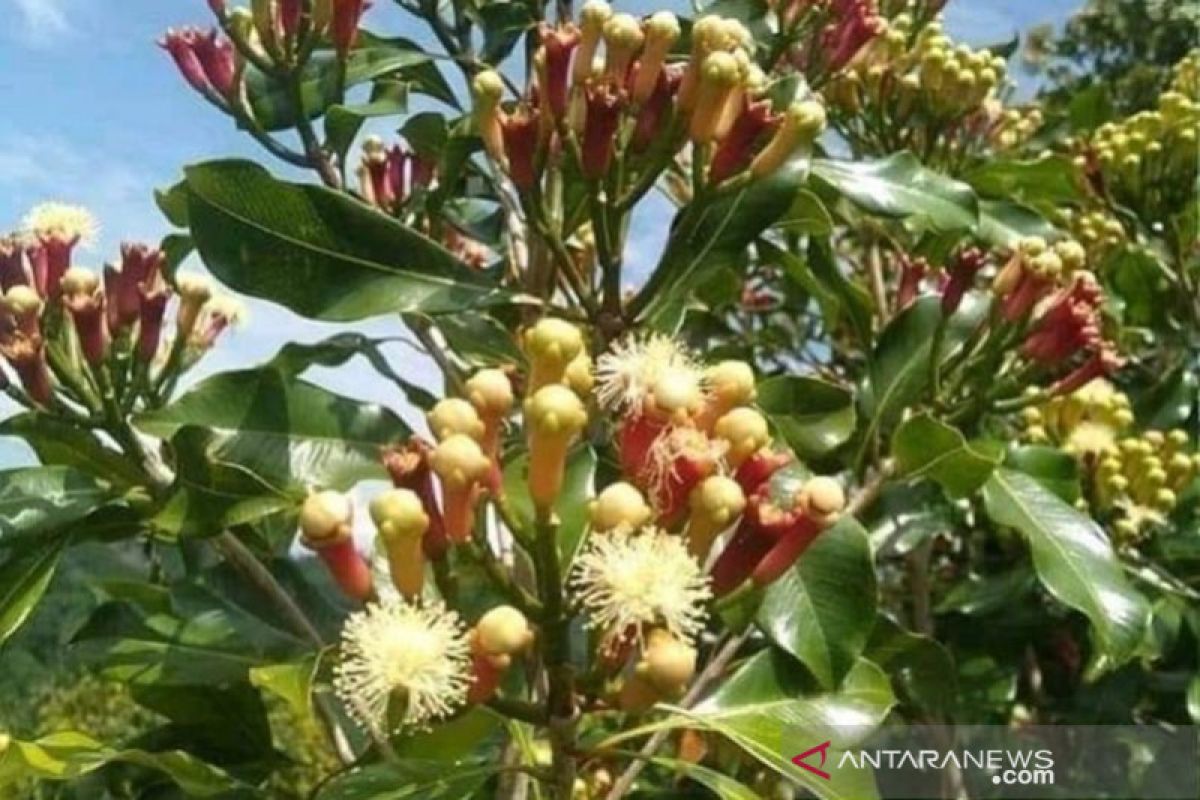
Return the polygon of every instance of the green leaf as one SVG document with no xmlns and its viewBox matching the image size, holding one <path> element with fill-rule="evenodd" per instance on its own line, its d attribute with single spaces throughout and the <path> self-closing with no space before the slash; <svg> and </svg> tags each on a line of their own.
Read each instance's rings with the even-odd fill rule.
<svg viewBox="0 0 1200 800">
<path fill-rule="evenodd" d="M 316 795 L 316 800 L 459 800 L 475 796 L 482 784 L 503 769 L 498 763 L 484 764 L 479 763 L 449 764 L 443 761 L 401 759 L 396 761 L 370 765 L 345 772 L 326 783 Z"/>
<path fill-rule="evenodd" d="M 1068 204 L 1080 199 L 1080 186 L 1076 179 L 1076 171 L 1070 160 L 1061 155 L 1047 155 L 1027 160 L 989 159 L 967 173 L 963 178 L 983 196 L 999 199 L 1012 199 L 1035 203 Z"/>
<path fill-rule="evenodd" d="M 484 62 L 496 64 L 504 60 L 512 51 L 525 31 L 533 27 L 537 21 L 534 12 L 528 4 L 506 0 L 470 6 L 473 15 L 483 34 L 484 39 L 481 57 Z"/>
<path fill-rule="evenodd" d="M 824 689 L 833 689 L 854 666 L 875 624 L 877 590 L 873 559 L 866 531 L 851 517 L 846 517 L 831 529 L 821 534 L 791 569 L 767 589 L 757 616 L 757 624 L 775 644 L 800 659 Z"/>
<path fill-rule="evenodd" d="M 231 160 L 205 163 L 186 169 L 191 230 L 199 254 L 211 272 L 234 290 L 281 304 L 306 317 L 329 321 L 353 321 L 384 314 L 414 311 L 434 314 L 451 313 L 508 301 L 508 296 L 441 246 L 412 229 L 345 194 L 318 186 L 286 183 L 272 178 L 264 169 L 250 162 Z"/>
<path fill-rule="evenodd" d="M 985 506 L 990 517 L 997 523 L 1018 529 L 1029 541 L 1038 576 L 1049 592 L 1066 605 L 1083 613 L 1092 622 L 1101 651 L 1111 664 L 1120 664 L 1132 656 L 1141 641 L 1150 612 L 1147 600 L 1127 583 L 1120 564 L 1102 529 L 1027 475 L 1003 468 L 994 473 L 984 488 Z"/>
<path fill-rule="evenodd" d="M 1005 463 L 1008 467 L 1032 476 L 1066 502 L 1074 505 L 1082 493 L 1078 463 L 1073 457 L 1057 448 L 1045 446 L 1023 446 L 1012 449 L 1006 456 Z"/>
<path fill-rule="evenodd" d="M 72 640 L 87 660 L 96 662 L 105 678 L 139 686 L 228 686 L 248 681 L 251 669 L 294 660 L 308 652 L 308 643 L 282 630 L 269 615 L 275 613 L 254 587 L 231 589 L 228 578 L 229 566 L 223 565 L 165 588 L 140 584 L 108 584 L 100 588 L 112 599 L 99 606 Z M 289 589 L 312 591 L 311 587 L 289 586 Z"/>
<path fill-rule="evenodd" d="M 267 367 L 220 374 L 207 379 L 164 408 L 139 415 L 134 422 L 142 431 L 167 439 L 186 426 L 202 426 L 216 434 L 208 450 L 209 459 L 241 466 L 281 489 L 317 486 L 345 491 L 362 479 L 387 478 L 379 459 L 380 448 L 410 436 L 410 430 L 400 418 L 382 406 L 348 399 L 300 379 L 290 379 L 278 370 Z"/>
<path fill-rule="evenodd" d="M 0 567 L 0 646 L 21 627 L 43 597 L 56 571 L 57 566 L 68 541 L 68 536 L 53 536 L 30 547 L 16 549 Z"/>
<path fill-rule="evenodd" d="M 926 168 L 911 153 L 902 152 L 877 161 L 850 161 L 815 159 L 812 164 L 813 176 L 825 185 L 867 212 L 881 216 L 916 220 L 937 231 L 971 229 L 977 225 L 979 214 L 978 204 L 974 192 L 967 185 Z"/>
<path fill-rule="evenodd" d="M 770 648 L 750 658 L 710 696 L 693 709 L 667 721 L 667 725 L 698 726 L 720 733 L 771 769 L 796 781 L 819 798 L 864 800 L 878 796 L 871 772 L 846 769 L 832 771 L 832 780 L 826 781 L 792 763 L 791 757 L 829 739 L 838 750 L 856 744 L 882 723 L 895 700 L 887 678 L 875 665 L 863 660 L 858 661 L 836 693 L 806 694 L 799 674 L 788 655 Z"/>
<path fill-rule="evenodd" d="M 420 409 L 428 410 L 437 402 L 437 398 L 421 387 L 403 378 L 393 369 L 389 360 L 382 350 L 382 346 L 389 341 L 385 339 L 372 339 L 357 333 L 346 332 L 337 334 L 319 342 L 310 344 L 292 342 L 285 345 L 268 364 L 289 377 L 298 376 L 313 366 L 330 367 L 340 366 L 357 356 L 361 356 L 379 375 L 397 387 L 408 402 Z"/>
<path fill-rule="evenodd" d="M 864 289 L 841 273 L 826 244 L 827 240 L 812 238 L 805 257 L 782 249 L 762 238 L 757 241 L 758 256 L 764 263 L 779 266 L 786 277 L 815 300 L 820 308 L 825 323 L 829 330 L 836 332 L 844 321 L 848 321 L 861 341 L 870 340 L 871 301 Z"/>
<path fill-rule="evenodd" d="M 346 86 L 351 87 L 387 76 L 402 76 L 407 70 L 429 64 L 431 57 L 414 44 L 401 39 L 368 41 L 365 36 L 362 45 L 351 52 L 346 63 Z M 287 83 L 248 66 L 246 72 L 246 94 L 254 120 L 267 131 L 278 131 L 294 127 L 300 118 Z M 301 93 L 305 119 L 316 119 L 341 100 L 338 84 L 336 55 L 331 51 L 323 50 L 315 53 L 301 72 Z"/>
<path fill-rule="evenodd" d="M 893 318 L 880 334 L 870 360 L 865 388 L 860 394 L 861 401 L 860 416 L 869 420 L 860 450 L 860 459 L 871 445 L 876 434 L 889 429 L 901 416 L 905 408 L 919 400 L 929 386 L 934 334 L 943 318 L 939 297 L 921 297 Z M 968 336 L 985 312 L 987 303 L 977 295 L 969 294 L 958 311 L 947 323 L 940 355 L 942 360 L 949 358 Z"/>
<path fill-rule="evenodd" d="M 397 81 L 378 81 L 373 88 L 370 101 L 362 104 L 350 105 L 337 104 L 329 108 L 325 118 L 327 145 L 343 164 L 346 160 L 347 154 L 363 125 L 368 119 L 399 115 L 407 111 L 408 99 L 407 84 Z"/>
<path fill-rule="evenodd" d="M 137 466 L 117 451 L 105 447 L 93 433 L 85 429 L 49 416 L 24 412 L 0 422 L 0 436 L 15 436 L 24 440 L 34 451 L 43 464 L 71 467 L 122 488 L 144 485 L 146 478 Z"/>
<path fill-rule="evenodd" d="M 575 447 L 569 455 L 563 485 L 555 506 L 555 511 L 560 521 L 557 537 L 561 564 L 567 568 L 583 543 L 589 521 L 588 502 L 593 498 L 597 456 L 590 446 Z M 528 456 L 523 452 L 504 466 L 505 494 L 515 514 L 527 531 L 533 531 L 535 515 L 528 489 Z"/>
<path fill-rule="evenodd" d="M 937 613 L 955 612 L 970 616 L 985 616 L 1009 608 L 1015 607 L 1020 600 L 1028 596 L 1035 588 L 1036 578 L 1031 569 L 1023 565 L 1006 572 L 994 575 L 968 577 L 958 582 L 937 606 Z"/>
<path fill-rule="evenodd" d="M 958 700 L 955 661 L 947 647 L 933 638 L 906 630 L 886 615 L 879 614 L 864 655 L 892 676 L 892 685 L 898 690 L 899 696 L 923 709 L 945 714 L 953 710 Z"/>
<path fill-rule="evenodd" d="M 437 318 L 435 323 L 455 354 L 478 366 L 490 366 L 523 363 L 524 357 L 514 343 L 514 336 L 499 322 L 491 316 L 467 312 L 462 314 L 444 315 Z"/>
<path fill-rule="evenodd" d="M 682 316 L 691 290 L 704 283 L 723 267 L 734 266 L 740 268 L 745 260 L 747 247 L 766 229 L 788 211 L 808 173 L 808 161 L 796 158 L 772 175 L 685 207 L 680 213 L 662 257 L 647 283 L 634 300 L 631 311 L 644 323 L 661 330 L 672 330 Z"/>
<path fill-rule="evenodd" d="M 683 775 L 710 790 L 718 800 L 761 800 L 761 795 L 751 788 L 716 770 L 685 760 L 658 756 L 651 759 L 651 763 L 664 768 L 675 774 Z"/>
<path fill-rule="evenodd" d="M 1144 428 L 1163 430 L 1184 426 L 1192 416 L 1200 402 L 1200 365 L 1191 366 L 1185 362 L 1169 372 L 1165 378 L 1152 383 L 1144 393 L 1137 397 L 1134 405 L 1136 417 Z"/>
<path fill-rule="evenodd" d="M 979 218 L 978 235 L 984 240 L 997 248 L 1010 248 L 1023 238 L 1038 237 L 1052 241 L 1060 236 L 1060 232 L 1038 212 L 1027 206 L 1005 200 L 982 200 L 979 204 Z"/>
<path fill-rule="evenodd" d="M 220 459 L 220 446 L 227 438 L 199 426 L 185 426 L 171 440 L 171 448 L 175 458 L 176 477 L 170 494 L 151 519 L 151 524 L 159 533 L 175 537 L 209 537 L 235 526 L 250 524 L 274 515 L 297 509 L 304 492 L 299 487 L 286 488 L 271 482 L 242 465 Z"/>
<path fill-rule="evenodd" d="M 1200 723 L 1200 673 L 1193 676 L 1188 685 L 1186 696 L 1186 704 L 1189 715 L 1194 723 Z"/>
<path fill-rule="evenodd" d="M 799 235 L 806 235 L 826 237 L 832 234 L 834 229 L 834 221 L 831 214 L 816 194 L 807 189 L 800 189 L 787 213 L 776 223 L 776 227 L 784 232 Z"/>
<path fill-rule="evenodd" d="M 252 685 L 281 699 L 289 708 L 297 720 L 313 721 L 312 698 L 313 683 L 317 666 L 317 657 L 310 656 L 295 662 L 254 667 L 249 671 L 249 680 Z"/>
<path fill-rule="evenodd" d="M 189 797 L 199 798 L 216 797 L 237 789 L 250 789 L 223 771 L 182 751 L 149 752 L 137 749 L 115 750 L 78 732 L 60 732 L 32 741 L 13 741 L 0 757 L 0 788 L 8 787 L 27 778 L 48 781 L 70 781 L 113 763 L 120 762 L 132 764 L 161 772 L 178 786 Z"/>
<path fill-rule="evenodd" d="M 0 471 L 0 545 L 60 530 L 79 522 L 111 499 L 110 489 L 93 477 L 68 467 L 51 466 Z"/>
<path fill-rule="evenodd" d="M 940 484 L 951 498 L 963 498 L 972 494 L 982 486 L 1003 458 L 1003 447 L 994 441 L 968 442 L 957 429 L 923 413 L 905 420 L 896 431 L 892 439 L 891 452 L 896 460 L 896 476 L 913 481 L 929 477 Z"/>
<path fill-rule="evenodd" d="M 1105 263 L 1104 276 L 1106 284 L 1123 306 L 1121 317 L 1126 324 L 1159 327 L 1166 317 L 1163 311 L 1172 307 L 1175 296 L 1177 281 L 1160 258 L 1147 248 L 1127 247 L 1109 258 Z"/>
<path fill-rule="evenodd" d="M 819 458 L 835 450 L 847 441 L 853 433 L 857 421 L 852 394 L 846 389 L 814 378 L 782 375 L 770 378 L 758 383 L 758 405 L 768 416 L 791 448 L 803 459 Z"/>
</svg>

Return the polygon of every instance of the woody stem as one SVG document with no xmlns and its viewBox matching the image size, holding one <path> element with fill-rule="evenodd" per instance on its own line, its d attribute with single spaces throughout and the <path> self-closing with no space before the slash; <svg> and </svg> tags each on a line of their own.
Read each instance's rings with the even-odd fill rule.
<svg viewBox="0 0 1200 800">
<path fill-rule="evenodd" d="M 550 509 L 539 509 L 534 552 L 538 578 L 538 588 L 543 608 L 543 635 L 540 640 L 547 679 L 546 700 L 550 743 L 552 748 L 551 793 L 554 800 L 570 800 L 576 776 L 574 756 L 576 745 L 575 677 L 569 654 L 569 617 L 563 601 L 562 575 L 557 544 L 558 522 Z"/>
</svg>

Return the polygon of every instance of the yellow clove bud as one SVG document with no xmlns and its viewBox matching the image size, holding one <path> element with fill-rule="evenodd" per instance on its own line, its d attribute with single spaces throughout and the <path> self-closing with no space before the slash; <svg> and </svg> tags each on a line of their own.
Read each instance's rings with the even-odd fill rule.
<svg viewBox="0 0 1200 800">
<path fill-rule="evenodd" d="M 535 392 L 546 385 L 563 381 L 567 366 L 585 350 L 583 336 L 578 327 L 559 319 L 546 317 L 524 332 L 522 339 L 523 349 L 530 362 L 529 393 Z"/>
<path fill-rule="evenodd" d="M 751 163 L 750 171 L 755 178 L 762 178 L 776 171 L 798 151 L 809 147 L 825 128 L 826 116 L 824 106 L 819 102 L 808 100 L 793 104 L 786 114 L 782 123 L 770 141 Z"/>
<path fill-rule="evenodd" d="M 536 508 L 544 510 L 552 508 L 562 486 L 567 450 L 587 422 L 587 414 L 582 402 L 567 386 L 552 384 L 543 387 L 525 402 L 525 422 L 529 448 L 529 489 Z"/>
<path fill-rule="evenodd" d="M 457 398 L 447 398 L 438 402 L 427 414 L 427 421 L 434 436 L 440 441 L 457 434 L 462 434 L 481 443 L 485 432 L 485 424 L 472 402 Z"/>
<path fill-rule="evenodd" d="M 743 361 L 726 360 L 707 368 L 704 376 L 707 393 L 704 411 L 698 421 L 700 427 L 707 430 L 723 415 L 734 408 L 752 403 L 755 399 L 757 394 L 755 374 L 749 364 Z"/>
<path fill-rule="evenodd" d="M 630 483 L 620 481 L 607 486 L 591 503 L 590 510 L 592 529 L 597 532 L 631 531 L 640 528 L 651 520 L 653 512 L 640 491 Z"/>
<path fill-rule="evenodd" d="M 744 510 L 746 503 L 745 493 L 737 482 L 725 476 L 710 476 L 692 491 L 689 497 L 690 515 L 687 530 L 689 550 L 699 563 L 704 563 L 717 536 L 732 525 Z"/>
<path fill-rule="evenodd" d="M 474 508 L 478 486 L 490 474 L 491 462 L 474 439 L 462 434 L 455 434 L 448 437 L 438 445 L 430 455 L 430 466 L 441 480 L 443 496 L 443 514 L 446 533 L 451 541 L 460 543 L 469 540 L 474 527 Z"/>
<path fill-rule="evenodd" d="M 764 416 L 756 410 L 742 407 L 734 409 L 719 418 L 714 426 L 713 435 L 727 444 L 726 458 L 732 468 L 736 468 L 747 458 L 768 444 L 770 440 L 769 426 Z"/>
<path fill-rule="evenodd" d="M 512 656 L 524 651 L 533 640 L 533 633 L 524 614 L 512 606 L 503 605 L 491 609 L 480 618 L 475 628 L 479 646 L 488 656 Z"/>
<path fill-rule="evenodd" d="M 665 698 L 674 698 L 682 694 L 695 673 L 697 654 L 694 648 L 676 638 L 664 629 L 654 629 L 648 636 L 643 656 L 636 669 L 638 674 L 647 680 Z"/>
<path fill-rule="evenodd" d="M 430 520 L 418 495 L 407 489 L 394 489 L 385 492 L 372 500 L 369 510 L 386 550 L 392 581 L 398 591 L 409 600 L 420 597 L 423 588 L 425 559 L 422 544 L 423 537 L 429 526 Z"/>
<path fill-rule="evenodd" d="M 603 35 L 606 49 L 605 72 L 608 77 L 623 84 L 631 62 L 643 44 L 644 38 L 641 25 L 637 19 L 628 13 L 619 13 L 614 15 L 603 24 Z"/>
<path fill-rule="evenodd" d="M 590 76 L 598 45 L 602 37 L 605 25 L 613 14 L 611 6 L 603 0 L 590 0 L 581 7 L 580 18 L 580 41 L 575 53 L 572 69 L 572 79 L 575 85 L 581 87 Z"/>
<path fill-rule="evenodd" d="M 499 369 L 483 369 L 474 374 L 466 383 L 467 398 L 484 424 L 484 431 L 481 441 L 486 452 L 494 456 L 498 451 L 503 425 L 514 404 L 514 395 L 511 381 L 506 373 Z"/>
<path fill-rule="evenodd" d="M 702 63 L 696 91 L 695 107 L 689 125 L 690 137 L 695 144 L 702 145 L 710 143 L 715 140 L 719 124 L 730 96 L 740 80 L 741 72 L 737 58 L 728 52 L 718 51 L 707 56 Z"/>
<path fill-rule="evenodd" d="M 340 541 L 350 537 L 352 529 L 353 515 L 353 506 L 348 496 L 336 491 L 321 491 L 309 495 L 303 503 L 299 517 L 299 527 L 306 543 L 313 546 Z"/>
<path fill-rule="evenodd" d="M 502 111 L 500 105 L 504 90 L 504 81 L 495 70 L 485 70 L 476 75 L 472 82 L 472 89 L 474 97 L 474 117 L 477 128 L 486 150 L 493 161 L 507 171 L 507 162 L 503 140 L 501 120 Z"/>
<path fill-rule="evenodd" d="M 658 11 L 645 22 L 645 42 L 631 94 L 634 104 L 642 104 L 650 97 L 654 90 L 670 49 L 678 38 L 681 31 L 677 17 L 669 11 Z"/>
</svg>

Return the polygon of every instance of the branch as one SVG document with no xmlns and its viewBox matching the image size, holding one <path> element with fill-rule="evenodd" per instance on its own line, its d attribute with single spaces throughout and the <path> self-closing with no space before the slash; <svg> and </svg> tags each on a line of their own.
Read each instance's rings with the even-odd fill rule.
<svg viewBox="0 0 1200 800">
<path fill-rule="evenodd" d="M 696 679 L 678 705 L 685 710 L 694 706 L 714 681 L 720 678 L 741 647 L 749 638 L 753 631 L 753 625 L 748 625 L 745 630 L 726 639 L 712 659 Z M 628 792 L 648 761 L 665 742 L 670 733 L 670 729 L 661 729 L 653 734 L 642 747 L 635 760 L 631 762 L 606 796 L 605 800 L 618 800 Z M 847 506 L 845 513 L 852 516 L 857 516 L 867 509 L 878 497 L 893 469 L 891 461 L 884 463 L 874 476 L 865 484 Z"/>
<path fill-rule="evenodd" d="M 709 663 L 695 680 L 678 705 L 684 709 L 692 708 L 713 682 L 722 675 L 741 647 L 749 638 L 753 630 L 753 626 L 747 626 L 745 630 L 736 635 L 727 638 Z M 628 792 L 648 761 L 666 741 L 670 733 L 670 729 L 664 728 L 654 733 L 641 748 L 636 757 L 627 767 L 606 796 L 605 800 L 618 800 Z"/>
</svg>

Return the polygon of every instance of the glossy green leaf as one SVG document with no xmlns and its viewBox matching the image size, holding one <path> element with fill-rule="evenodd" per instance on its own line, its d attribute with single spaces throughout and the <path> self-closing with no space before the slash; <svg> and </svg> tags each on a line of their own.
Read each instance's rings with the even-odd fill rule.
<svg viewBox="0 0 1200 800">
<path fill-rule="evenodd" d="M 136 749 L 116 750 L 81 733 L 73 732 L 58 732 L 33 741 L 12 741 L 0 756 L 0 788 L 12 788 L 15 783 L 27 779 L 47 781 L 70 781 L 113 763 L 122 762 L 158 771 L 175 783 L 188 797 L 197 798 L 217 797 L 238 789 L 250 789 L 225 772 L 183 751 L 148 752 Z"/>
<path fill-rule="evenodd" d="M 1128 584 L 1115 554 L 1103 530 L 1028 475 L 1003 468 L 994 473 L 984 488 L 985 506 L 990 517 L 997 523 L 1015 528 L 1027 537 L 1039 578 L 1048 591 L 1060 601 L 1088 617 L 1096 633 L 1097 644 L 1110 664 L 1120 664 L 1132 656 L 1141 641 L 1149 616 L 1149 606 L 1145 598 Z"/>
<path fill-rule="evenodd" d="M 481 58 L 488 63 L 500 63 L 511 53 L 524 33 L 535 25 L 537 20 L 534 10 L 528 4 L 509 0 L 500 0 L 470 7 L 484 38 Z"/>
<path fill-rule="evenodd" d="M 463 314 L 443 315 L 436 318 L 435 323 L 455 353 L 475 365 L 488 366 L 523 363 L 524 357 L 517 348 L 514 335 L 495 319 L 487 315 L 467 312 Z"/>
<path fill-rule="evenodd" d="M 875 624 L 877 592 L 873 558 L 866 533 L 856 520 L 848 516 L 819 536 L 793 567 L 766 590 L 757 617 L 757 624 L 776 645 L 799 659 L 825 689 L 833 689 L 856 663 Z"/>
<path fill-rule="evenodd" d="M 135 423 L 141 430 L 166 439 L 185 426 L 203 426 L 217 434 L 209 448 L 210 459 L 242 466 L 279 488 L 316 486 L 345 490 L 364 478 L 387 478 L 379 459 L 380 448 L 408 437 L 410 430 L 395 414 L 377 404 L 360 402 L 340 396 L 300 379 L 290 379 L 277 369 L 263 368 L 218 374 L 206 380 L 164 408 L 137 416 Z"/>
<path fill-rule="evenodd" d="M 375 118 L 401 115 L 407 110 L 408 102 L 407 84 L 401 81 L 388 80 L 377 82 L 373 88 L 369 102 L 350 105 L 339 104 L 331 106 L 326 114 L 324 123 L 328 147 L 336 154 L 339 160 L 344 163 L 354 140 L 367 120 Z"/>
<path fill-rule="evenodd" d="M 1011 248 L 1023 238 L 1038 237 L 1051 241 L 1059 237 L 1059 231 L 1034 209 L 1008 200 L 982 200 L 979 204 L 980 218 L 978 228 L 978 236 L 988 243 L 998 248 Z"/>
<path fill-rule="evenodd" d="M 760 258 L 764 263 L 779 266 L 786 278 L 813 298 L 821 310 L 822 316 L 829 330 L 838 331 L 845 322 L 851 325 L 861 341 L 870 339 L 871 301 L 865 290 L 842 274 L 823 241 L 813 238 L 804 255 L 788 252 L 764 239 L 759 239 L 757 247 Z"/>
<path fill-rule="evenodd" d="M 950 650 L 936 639 L 906 630 L 888 616 L 880 614 L 865 649 L 865 657 L 889 674 L 899 697 L 924 710 L 945 713 L 952 711 L 958 701 L 955 662 Z"/>
<path fill-rule="evenodd" d="M 969 576 L 957 582 L 939 603 L 936 610 L 940 613 L 956 612 L 970 616 L 984 616 L 1012 607 L 1031 593 L 1036 588 L 1036 576 L 1028 566 L 1021 565 L 1006 572 L 983 576 Z"/>
<path fill-rule="evenodd" d="M 904 421 L 897 429 L 892 439 L 891 452 L 896 461 L 896 477 L 913 481 L 928 478 L 939 483 L 951 498 L 963 498 L 972 494 L 982 486 L 1003 458 L 1003 447 L 995 442 L 968 442 L 957 429 L 926 414 L 919 414 Z"/>
<path fill-rule="evenodd" d="M 911 218 L 937 231 L 975 228 L 980 212 L 975 194 L 969 186 L 926 168 L 910 153 L 902 152 L 877 161 L 850 161 L 815 159 L 812 165 L 813 176 L 825 185 L 869 213 L 896 218 Z"/>
<path fill-rule="evenodd" d="M 412 731 L 400 736 L 393 737 L 393 747 L 399 757 L 408 760 L 454 762 L 462 762 L 479 756 L 493 745 L 502 746 L 503 742 L 504 718 L 486 706 L 477 706 L 429 730 Z"/>
<path fill-rule="evenodd" d="M 352 321 L 385 314 L 402 312 L 449 313 L 505 302 L 508 296 L 437 243 L 350 196 L 318 186 L 281 182 L 251 162 L 232 160 L 205 163 L 186 169 L 191 231 L 201 258 L 214 275 L 236 291 L 282 304 L 301 315 L 327 321 Z"/>
<path fill-rule="evenodd" d="M 338 333 L 320 342 L 308 344 L 292 342 L 285 345 L 268 364 L 289 376 L 298 376 L 313 366 L 328 367 L 340 366 L 356 357 L 362 357 L 380 376 L 394 385 L 411 405 L 427 411 L 437 402 L 437 398 L 423 388 L 406 379 L 396 372 L 382 348 L 389 341 L 385 339 L 374 339 L 352 332 Z"/>
<path fill-rule="evenodd" d="M 1025 160 L 989 159 L 967 172 L 963 179 L 983 196 L 999 199 L 1010 199 L 1036 203 L 1043 202 L 1056 204 L 1071 203 L 1079 200 L 1081 191 L 1074 166 L 1068 158 L 1058 155 L 1046 155 L 1038 158 Z"/>
<path fill-rule="evenodd" d="M 106 584 L 102 589 L 112 599 L 99 606 L 72 640 L 83 656 L 97 665 L 104 677 L 134 685 L 165 686 L 227 686 L 248 681 L 251 669 L 294 660 L 308 652 L 308 643 L 279 628 L 273 617 L 278 614 L 255 587 L 240 587 L 234 592 L 225 578 L 230 568 L 222 565 L 204 574 L 164 588 L 142 584 Z"/>
<path fill-rule="evenodd" d="M 651 763 L 664 768 L 676 774 L 682 775 L 710 790 L 718 800 L 761 800 L 761 795 L 746 785 L 714 769 L 685 760 L 660 756 L 652 759 Z"/>
<path fill-rule="evenodd" d="M 1200 723 L 1200 674 L 1194 675 L 1188 685 L 1186 696 L 1186 703 L 1189 715 L 1194 723 Z"/>
<path fill-rule="evenodd" d="M 1071 456 L 1057 448 L 1046 446 L 1022 446 L 1013 449 L 1006 456 L 1005 463 L 1008 467 L 1032 476 L 1066 502 L 1074 504 L 1081 495 L 1082 491 L 1078 462 Z"/>
<path fill-rule="evenodd" d="M 844 388 L 810 377 L 778 376 L 759 382 L 757 404 L 769 417 L 789 445 L 801 459 L 817 458 L 828 454 L 849 440 L 857 423 L 852 394 Z"/>
<path fill-rule="evenodd" d="M 1127 324 L 1154 327 L 1163 320 L 1165 310 L 1170 308 L 1175 297 L 1177 281 L 1162 260 L 1149 249 L 1129 247 L 1106 260 L 1104 272 L 1105 283 L 1112 294 L 1121 301 L 1122 312 L 1121 317 Z"/>
<path fill-rule="evenodd" d="M 711 278 L 714 273 L 727 266 L 740 267 L 745 258 L 747 247 L 790 208 L 808 173 L 808 161 L 796 159 L 770 176 L 754 181 L 743 187 L 729 190 L 702 203 L 687 206 L 681 211 L 660 261 L 645 286 L 634 300 L 631 310 L 644 323 L 660 330 L 671 330 L 676 326 L 685 308 L 691 290 Z"/>
<path fill-rule="evenodd" d="M 41 600 L 49 586 L 68 541 L 68 536 L 51 536 L 42 541 L 25 548 L 15 548 L 6 561 L 0 564 L 0 646 L 15 633 L 25 622 Z"/>
<path fill-rule="evenodd" d="M 860 416 L 868 420 L 860 455 L 865 453 L 877 433 L 888 430 L 899 420 L 905 408 L 919 400 L 930 386 L 930 364 L 935 333 L 943 317 L 939 297 L 921 297 L 893 318 L 880 334 L 870 360 L 865 388 L 861 395 Z M 974 328 L 985 311 L 987 303 L 976 295 L 968 295 L 959 310 L 947 323 L 939 358 L 944 360 L 953 354 Z"/>
<path fill-rule="evenodd" d="M 1200 364 L 1190 365 L 1185 362 L 1169 372 L 1162 380 L 1156 381 L 1142 394 L 1137 397 L 1134 405 L 1136 418 L 1147 429 L 1166 430 L 1183 426 L 1190 419 L 1200 403 Z"/>
<path fill-rule="evenodd" d="M 295 662 L 268 665 L 251 668 L 249 672 L 249 680 L 252 685 L 282 700 L 288 707 L 297 720 L 313 721 L 312 694 L 317 662 L 316 657 L 307 657 Z"/>
<path fill-rule="evenodd" d="M 589 522 L 588 503 L 593 498 L 597 456 L 591 447 L 584 446 L 573 449 L 569 455 L 562 490 L 554 507 L 560 522 L 557 537 L 561 564 L 565 567 L 570 564 L 583 541 Z M 505 494 L 514 512 L 527 531 L 533 531 L 535 515 L 528 489 L 528 457 L 524 452 L 505 465 L 504 473 Z"/>
<path fill-rule="evenodd" d="M 483 783 L 500 771 L 502 767 L 497 763 L 488 764 L 472 762 L 455 765 L 440 761 L 402 759 L 350 770 L 332 779 L 317 792 L 315 800 L 458 800 L 474 796 Z"/>
<path fill-rule="evenodd" d="M 835 230 L 833 217 L 817 195 L 808 189 L 801 189 L 797 193 L 793 202 L 787 213 L 776 223 L 776 227 L 785 232 L 799 235 L 828 236 Z"/>
<path fill-rule="evenodd" d="M 337 58 L 332 51 L 323 50 L 317 52 L 303 69 L 300 80 L 304 114 L 298 113 L 289 85 L 273 76 L 268 76 L 249 65 L 246 72 L 246 95 L 254 119 L 264 130 L 275 131 L 292 128 L 300 118 L 315 119 L 341 101 L 338 84 Z M 405 40 L 364 39 L 362 45 L 350 53 L 345 72 L 346 87 L 352 87 L 386 76 L 402 77 L 406 71 L 429 63 L 431 58 L 416 45 Z"/>
<path fill-rule="evenodd" d="M 878 796 L 871 772 L 851 769 L 834 770 L 828 782 L 793 764 L 790 758 L 829 739 L 837 749 L 853 746 L 881 724 L 895 701 L 888 679 L 875 665 L 860 659 L 835 693 L 806 694 L 801 676 L 788 655 L 769 648 L 749 659 L 712 695 L 676 719 L 679 725 L 696 725 L 720 733 L 768 767 L 796 781 L 819 798 L 864 800 Z"/>
<path fill-rule="evenodd" d="M 42 464 L 70 467 L 122 488 L 145 484 L 147 479 L 137 466 L 117 451 L 104 446 L 96 436 L 86 429 L 46 415 L 23 413 L 0 421 L 0 436 L 14 436 L 23 439 L 37 455 Z"/>
<path fill-rule="evenodd" d="M 49 466 L 0 471 L 0 545 L 25 538 L 62 530 L 82 520 L 96 510 L 109 502 L 111 495 L 109 488 L 92 476 L 68 467 Z"/>
</svg>

